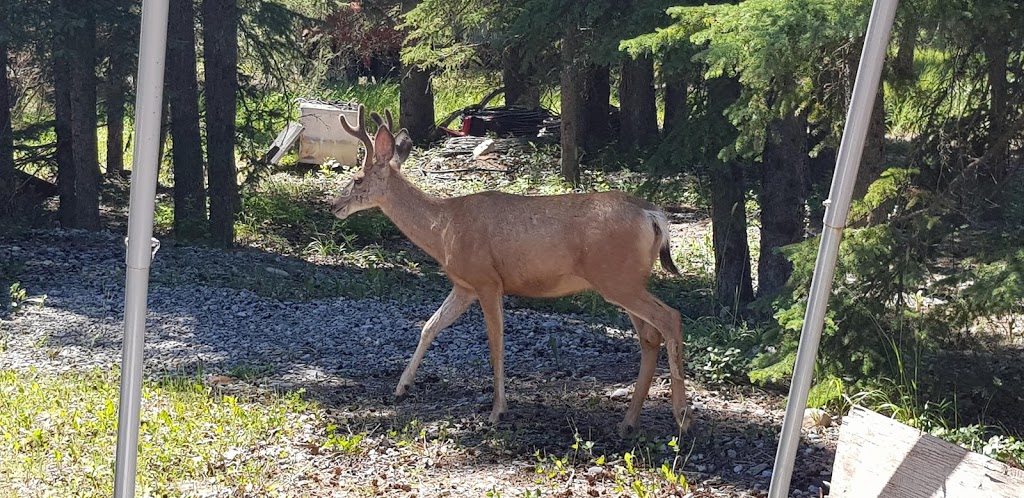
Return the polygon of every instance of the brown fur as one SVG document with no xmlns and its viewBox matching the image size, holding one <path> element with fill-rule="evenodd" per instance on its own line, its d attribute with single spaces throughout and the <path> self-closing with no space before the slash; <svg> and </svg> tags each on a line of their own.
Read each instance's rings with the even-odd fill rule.
<svg viewBox="0 0 1024 498">
<path fill-rule="evenodd" d="M 333 211 L 340 219 L 363 209 L 379 207 L 411 241 L 440 263 L 453 284 L 452 292 L 423 328 L 419 344 L 396 389 L 396 397 L 403 398 L 414 381 L 416 369 L 437 334 L 457 319 L 474 301 L 479 301 L 485 317 L 494 375 L 494 406 L 489 420 L 496 423 L 507 410 L 504 389 L 502 296 L 506 294 L 530 297 L 557 297 L 592 289 L 627 311 L 641 341 L 641 365 L 635 391 L 622 425 L 623 433 L 634 430 L 652 381 L 660 345 L 664 342 L 669 354 L 672 405 L 675 418 L 684 430 L 690 423 L 685 392 L 683 366 L 683 340 L 679 313 L 650 294 L 646 287 L 656 257 L 667 270 L 679 274 L 669 255 L 667 226 L 664 213 L 651 204 L 618 191 L 550 196 L 523 196 L 491 191 L 454 198 L 438 198 L 425 194 L 404 178 L 399 169 L 411 146 L 405 129 L 393 137 L 388 126 L 380 126 L 372 143 L 362 128 L 363 111 L 360 107 L 360 121 L 355 129 L 342 119 L 343 127 L 366 144 L 372 144 L 363 167 L 334 202 Z"/>
</svg>

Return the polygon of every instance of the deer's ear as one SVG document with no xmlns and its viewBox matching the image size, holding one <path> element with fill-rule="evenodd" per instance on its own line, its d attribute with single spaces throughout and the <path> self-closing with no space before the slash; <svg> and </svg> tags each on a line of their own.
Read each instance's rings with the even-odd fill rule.
<svg viewBox="0 0 1024 498">
<path fill-rule="evenodd" d="M 401 165 L 408 158 L 413 146 L 413 142 L 406 128 L 402 128 L 395 137 L 395 153 L 398 165 Z"/>
<path fill-rule="evenodd" d="M 374 141 L 374 162 L 379 165 L 386 165 L 391 161 L 395 153 L 395 139 L 385 125 L 378 128 Z"/>
</svg>

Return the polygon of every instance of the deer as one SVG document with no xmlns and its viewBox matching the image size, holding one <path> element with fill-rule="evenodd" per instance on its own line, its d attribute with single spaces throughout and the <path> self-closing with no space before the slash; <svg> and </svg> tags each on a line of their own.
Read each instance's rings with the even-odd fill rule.
<svg viewBox="0 0 1024 498">
<path fill-rule="evenodd" d="M 341 128 L 361 142 L 366 152 L 362 165 L 331 202 L 331 212 L 340 220 L 361 211 L 378 207 L 410 241 L 441 265 L 453 288 L 423 327 L 416 348 L 395 389 L 396 403 L 405 399 L 414 384 L 416 372 L 433 340 L 477 301 L 484 315 L 493 379 L 493 404 L 488 423 L 497 424 L 508 413 L 504 374 L 504 295 L 538 298 L 560 297 L 591 289 L 627 313 L 640 341 L 640 367 L 634 391 L 618 433 L 625 437 L 637 431 L 642 406 L 650 391 L 662 342 L 668 353 L 672 412 L 681 433 L 693 422 L 685 390 L 681 314 L 650 293 L 647 287 L 656 259 L 670 272 L 681 275 L 671 258 L 667 215 L 655 205 L 618 191 L 529 196 L 490 191 L 442 199 L 420 190 L 400 170 L 414 146 L 406 128 L 393 135 L 394 123 L 390 111 L 385 111 L 386 119 L 373 111 L 371 118 L 379 125 L 373 139 L 365 129 L 363 104 L 358 107 L 356 125 L 341 116 Z"/>
</svg>

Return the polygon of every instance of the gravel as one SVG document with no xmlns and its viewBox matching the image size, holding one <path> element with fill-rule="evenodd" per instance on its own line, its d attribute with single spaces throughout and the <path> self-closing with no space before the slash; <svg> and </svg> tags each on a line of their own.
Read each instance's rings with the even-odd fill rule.
<svg viewBox="0 0 1024 498">
<path fill-rule="evenodd" d="M 208 372 L 242 366 L 261 368 L 277 383 L 345 382 L 364 377 L 396 376 L 401 373 L 417 344 L 420 329 L 445 297 L 441 292 L 418 303 L 401 303 L 384 299 L 325 299 L 306 302 L 277 301 L 243 289 L 205 287 L 202 275 L 230 265 L 244 266 L 249 251 L 223 251 L 171 246 L 160 250 L 153 265 L 154 279 L 175 272 L 174 285 L 153 284 L 150 289 L 145 350 L 146 369 L 150 372 L 178 371 L 202 367 Z M 0 245 L 0 257 L 23 264 L 19 280 L 30 296 L 46 295 L 43 307 L 29 306 L 3 324 L 10 332 L 0 368 L 62 371 L 112 365 L 120 363 L 124 300 L 123 243 L 119 235 L 58 230 L 32 233 L 26 239 Z M 565 369 L 561 365 L 573 365 L 567 373 L 600 377 L 608 362 L 635 362 L 637 355 L 631 332 L 589 323 L 578 317 L 512 309 L 506 311 L 506 369 L 509 376 Z M 427 354 L 417 376 L 490 375 L 484 322 L 477 306 L 441 334 Z M 167 261 L 189 264 L 188 269 L 168 266 Z"/>
</svg>

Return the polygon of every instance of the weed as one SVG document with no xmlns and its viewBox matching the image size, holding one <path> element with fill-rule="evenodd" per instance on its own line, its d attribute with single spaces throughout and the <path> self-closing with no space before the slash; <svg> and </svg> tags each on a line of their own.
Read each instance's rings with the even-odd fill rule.
<svg viewBox="0 0 1024 498">
<path fill-rule="evenodd" d="M 27 292 L 21 286 L 20 282 L 15 282 L 10 285 L 8 295 L 8 307 L 12 310 L 16 310 L 28 299 Z"/>
<path fill-rule="evenodd" d="M 232 377 L 246 381 L 252 381 L 252 380 L 267 376 L 273 373 L 274 367 L 269 365 L 239 364 L 232 367 L 228 370 L 228 374 Z"/>
<path fill-rule="evenodd" d="M 323 446 L 328 449 L 332 449 L 348 455 L 356 454 L 362 452 L 360 444 L 366 436 L 363 434 L 339 433 L 337 424 L 332 423 L 327 425 L 326 430 L 326 440 Z"/>
</svg>

